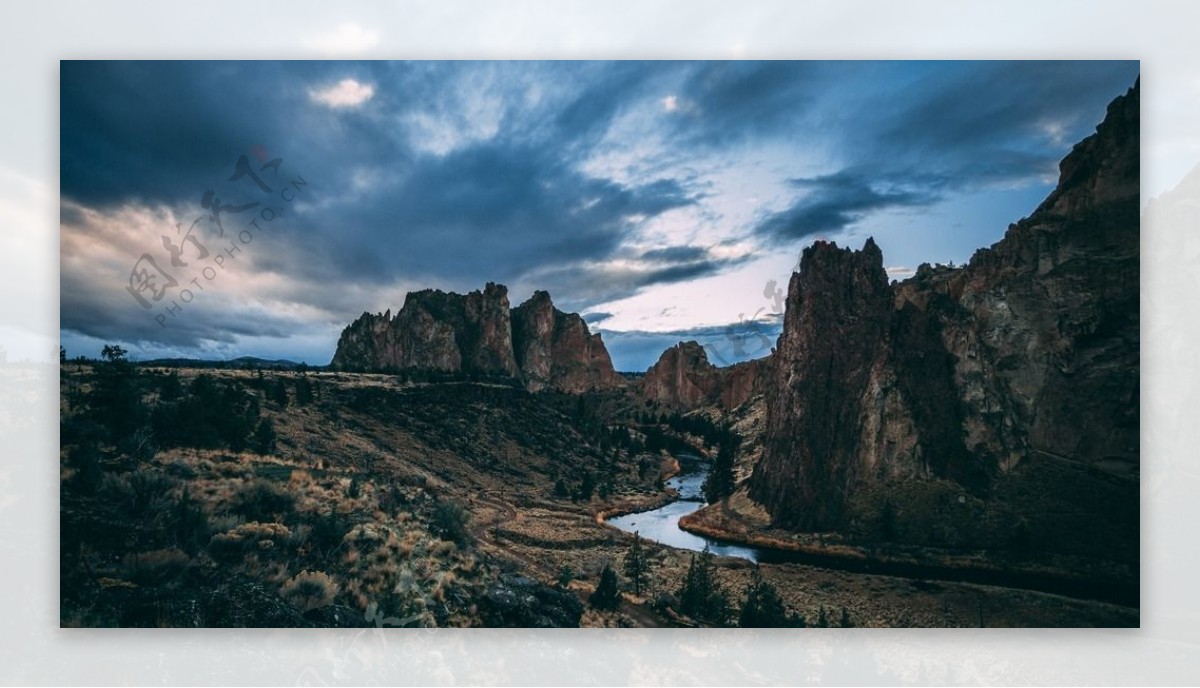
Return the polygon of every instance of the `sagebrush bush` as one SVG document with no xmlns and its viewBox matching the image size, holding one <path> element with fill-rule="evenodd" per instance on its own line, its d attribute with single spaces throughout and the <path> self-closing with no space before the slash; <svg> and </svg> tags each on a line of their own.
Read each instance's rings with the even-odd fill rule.
<svg viewBox="0 0 1200 688">
<path fill-rule="evenodd" d="M 327 574 L 323 572 L 306 570 L 287 580 L 280 589 L 280 595 L 291 604 L 304 612 L 330 605 L 336 597 L 339 589 L 337 583 Z"/>
<path fill-rule="evenodd" d="M 191 565 L 191 559 L 186 553 L 177 548 L 171 548 L 126 554 L 122 559 L 122 567 L 123 577 L 139 585 L 158 585 L 178 577 Z"/>
<path fill-rule="evenodd" d="M 210 556 L 219 561 L 233 563 L 242 560 L 246 553 L 252 549 L 265 553 L 287 544 L 291 537 L 291 531 L 282 523 L 271 523 L 249 522 L 235 527 L 229 531 L 215 535 L 210 540 L 208 549 Z"/>
<path fill-rule="evenodd" d="M 438 503 L 434 512 L 433 525 L 441 537 L 461 545 L 468 543 L 470 539 L 470 533 L 467 527 L 469 516 L 464 508 L 459 504 L 452 502 L 444 501 Z"/>
<path fill-rule="evenodd" d="M 233 498 L 231 508 L 233 512 L 242 515 L 249 521 L 284 520 L 293 513 L 296 499 L 283 486 L 264 479 L 255 479 L 243 486 Z"/>
</svg>

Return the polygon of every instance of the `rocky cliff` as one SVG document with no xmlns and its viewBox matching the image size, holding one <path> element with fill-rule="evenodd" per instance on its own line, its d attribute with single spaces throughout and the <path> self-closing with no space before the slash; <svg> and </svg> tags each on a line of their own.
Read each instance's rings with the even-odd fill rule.
<svg viewBox="0 0 1200 688">
<path fill-rule="evenodd" d="M 580 316 L 555 310 L 547 292 L 537 292 L 526 304 L 510 309 L 506 286 L 488 283 L 484 289 L 464 295 L 428 290 L 409 293 L 397 315 L 365 313 L 343 331 L 330 367 L 343 370 L 390 371 L 417 369 L 517 378 L 531 391 L 547 389 L 575 392 L 615 387 L 624 383 L 615 371 L 599 334 L 592 335 Z"/>
<path fill-rule="evenodd" d="M 1136 474 L 1138 461 L 1139 309 L 1139 94 L 1137 85 L 1110 105 L 1105 120 L 1061 162 L 1058 186 L 1031 216 L 1011 226 L 1000 243 L 979 251 L 962 269 L 923 266 L 914 278 L 889 286 L 879 248 L 869 239 L 860 252 L 819 241 L 804 251 L 799 272 L 790 280 L 783 331 L 766 373 L 766 425 L 763 457 L 749 481 L 750 496 L 765 506 L 777 524 L 798 529 L 838 529 L 846 524 L 846 505 L 858 491 L 904 480 L 944 479 L 980 495 L 994 479 L 1034 455 L 1117 475 Z"/>
<path fill-rule="evenodd" d="M 726 409 L 736 408 L 760 392 L 766 358 L 739 363 L 725 368 L 719 368 L 710 363 L 702 346 L 696 341 L 686 341 L 666 350 L 640 381 L 640 387 L 643 398 L 668 406 L 686 410 L 708 405 L 718 405 Z"/>
<path fill-rule="evenodd" d="M 610 357 L 599 333 L 591 334 L 582 317 L 573 313 L 565 313 L 554 307 L 549 294 L 544 291 L 536 291 L 530 299 L 512 310 L 512 341 L 518 366 L 522 372 L 527 388 L 532 391 L 550 388 L 571 391 L 601 390 L 622 386 L 625 382 L 615 371 Z"/>
</svg>

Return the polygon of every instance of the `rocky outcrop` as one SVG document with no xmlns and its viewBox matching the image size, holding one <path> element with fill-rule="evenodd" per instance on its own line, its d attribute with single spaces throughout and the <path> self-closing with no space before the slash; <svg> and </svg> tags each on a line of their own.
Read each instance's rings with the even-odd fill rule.
<svg viewBox="0 0 1200 688">
<path fill-rule="evenodd" d="M 982 494 L 992 479 L 1034 453 L 1094 469 L 1119 473 L 1138 463 L 1139 305 L 1139 98 L 1137 86 L 1111 104 L 1103 123 L 1061 162 L 1059 185 L 1031 216 L 1011 226 L 1000 243 L 979 251 L 964 268 L 922 266 L 914 278 L 889 286 L 878 247 L 870 239 L 860 252 L 821 241 L 806 249 L 789 286 L 783 330 L 766 374 L 766 425 L 763 456 L 749 482 L 751 496 L 766 507 L 777 524 L 798 529 L 837 529 L 844 525 L 846 504 L 857 490 L 898 480 L 939 478 Z"/>
<path fill-rule="evenodd" d="M 685 410 L 710 405 L 718 405 L 727 410 L 740 406 L 760 391 L 765 359 L 742 362 L 726 368 L 719 368 L 710 363 L 702 346 L 697 341 L 686 341 L 666 350 L 640 380 L 641 393 L 644 399 L 668 406 Z"/>
<path fill-rule="evenodd" d="M 368 371 L 432 370 L 519 379 L 531 391 L 549 389 L 573 392 L 612 388 L 624 383 L 616 373 L 599 333 L 592 335 L 580 316 L 555 310 L 547 292 L 537 292 L 528 302 L 510 310 L 506 286 L 488 283 L 484 289 L 464 295 L 428 290 L 409 293 L 401 310 L 393 317 L 389 311 L 382 314 L 365 313 L 343 331 L 330 367 L 341 370 Z"/>
<path fill-rule="evenodd" d="M 693 340 L 678 344 L 664 351 L 657 362 L 649 368 L 641 381 L 642 393 L 646 399 L 670 406 L 690 409 L 713 402 L 719 391 L 719 382 L 717 378 L 717 368 L 710 363 L 702 346 Z"/>
<path fill-rule="evenodd" d="M 720 370 L 722 374 L 720 389 L 720 404 L 723 408 L 731 410 L 738 408 L 762 393 L 769 357 L 757 359 L 738 363 Z"/>
<path fill-rule="evenodd" d="M 488 283 L 483 291 L 474 291 L 466 295 L 427 290 L 409 293 L 401 310 L 392 318 L 390 312 L 382 314 L 364 314 L 344 330 L 331 365 L 340 369 L 385 370 L 416 369 L 471 372 L 493 375 L 516 376 L 518 372 L 512 347 L 510 313 L 506 286 Z"/>
<path fill-rule="evenodd" d="M 512 338 L 518 366 L 522 372 L 527 389 L 534 391 L 550 388 L 574 392 L 608 389 L 624 385 L 624 381 L 614 370 L 611 359 L 599 333 L 592 334 L 580 315 L 572 313 L 565 313 L 555 308 L 548 293 L 544 291 L 536 291 L 530 299 L 512 310 Z"/>
<path fill-rule="evenodd" d="M 583 614 L 583 605 L 575 595 L 568 591 L 550 587 L 524 576 L 513 574 L 503 574 L 488 589 L 486 595 L 478 602 L 479 614 L 487 627 L 548 628 L 567 628 L 578 627 Z"/>
</svg>

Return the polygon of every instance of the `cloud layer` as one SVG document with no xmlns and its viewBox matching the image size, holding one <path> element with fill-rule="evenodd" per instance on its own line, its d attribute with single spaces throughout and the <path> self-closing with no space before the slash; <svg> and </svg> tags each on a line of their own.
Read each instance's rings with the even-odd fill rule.
<svg viewBox="0 0 1200 688">
<path fill-rule="evenodd" d="M 752 301 L 768 277 L 783 283 L 800 245 L 813 238 L 879 233 L 892 262 L 909 265 L 994 240 L 991 235 L 1033 208 L 1022 206 L 1050 186 L 1058 159 L 1102 118 L 1104 106 L 1137 78 L 1137 62 L 892 63 L 790 62 L 63 62 L 61 70 L 62 325 L 66 339 L 123 341 L 139 352 L 304 356 L 318 364 L 331 355 L 339 327 L 362 311 L 398 307 L 409 288 L 473 289 L 490 280 L 509 283 L 516 301 L 547 287 L 561 306 L 589 313 L 597 324 L 644 322 L 636 330 L 679 333 L 735 321 L 738 310 L 713 297 L 676 307 L 681 286 L 694 285 L 696 294 L 742 292 Z M 133 263 L 146 251 L 168 261 L 161 236 L 179 237 L 198 217 L 197 237 L 215 247 L 223 241 L 213 215 L 239 230 L 266 207 L 279 216 L 231 261 L 219 280 L 164 327 L 126 291 Z M 966 227 L 953 241 L 915 231 L 903 242 L 903 221 L 918 214 L 928 226 Z M 624 369 L 645 368 L 647 353 L 613 354 Z M 305 181 L 290 201 L 278 195 L 296 177 Z M 347 29 L 344 43 L 361 44 L 371 36 Z M 655 304 L 655 294 L 671 292 L 673 300 Z"/>
</svg>

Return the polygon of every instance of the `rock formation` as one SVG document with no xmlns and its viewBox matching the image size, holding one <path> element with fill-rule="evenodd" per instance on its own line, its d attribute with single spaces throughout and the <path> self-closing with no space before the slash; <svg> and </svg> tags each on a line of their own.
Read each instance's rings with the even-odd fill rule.
<svg viewBox="0 0 1200 688">
<path fill-rule="evenodd" d="M 718 405 L 726 409 L 734 409 L 760 392 L 765 359 L 743 362 L 724 368 L 719 368 L 710 363 L 702 346 L 696 341 L 686 341 L 666 350 L 647 372 L 640 382 L 643 398 L 671 407 L 688 410 L 707 405 Z"/>
<path fill-rule="evenodd" d="M 365 313 L 343 331 L 330 367 L 342 370 L 373 371 L 395 371 L 411 369 L 457 372 L 518 379 L 531 391 L 550 389 L 573 392 L 612 388 L 622 385 L 599 334 L 591 334 L 580 316 L 555 310 L 547 292 L 538 292 L 526 303 L 510 310 L 506 286 L 488 283 L 482 292 L 477 290 L 465 295 L 428 290 L 409 293 L 397 315 Z"/>
<path fill-rule="evenodd" d="M 889 286 L 879 249 L 871 239 L 857 252 L 821 241 L 803 251 L 800 270 L 790 280 L 783 331 L 766 371 L 767 418 L 764 455 L 749 483 L 751 497 L 765 506 L 777 524 L 798 529 L 836 529 L 844 524 L 846 503 L 859 488 L 902 479 L 942 478 L 981 493 L 993 478 L 1035 453 L 1113 473 L 1135 471 L 1138 460 L 1139 314 L 1139 94 L 1137 85 L 1110 105 L 1105 120 L 1061 162 L 1059 185 L 1031 216 L 1011 226 L 1000 243 L 977 252 L 962 269 L 924 266 L 909 280 Z"/>
<path fill-rule="evenodd" d="M 609 389 L 623 385 L 624 381 L 614 370 L 611 359 L 599 333 L 591 334 L 582 317 L 577 314 L 563 312 L 554 307 L 549 294 L 544 291 L 536 291 L 530 299 L 512 310 L 512 340 L 518 366 L 523 374 L 527 388 L 532 391 L 550 388 L 572 391 Z"/>
</svg>

